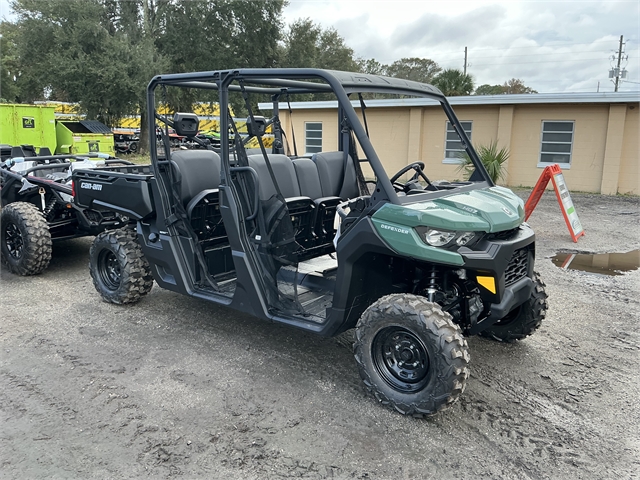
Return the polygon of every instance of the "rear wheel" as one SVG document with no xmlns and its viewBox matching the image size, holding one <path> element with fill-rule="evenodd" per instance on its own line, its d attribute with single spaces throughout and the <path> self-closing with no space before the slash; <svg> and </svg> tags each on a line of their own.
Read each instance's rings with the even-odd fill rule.
<svg viewBox="0 0 640 480">
<path fill-rule="evenodd" d="M 547 295 L 545 291 L 545 284 L 541 281 L 537 272 L 534 275 L 534 289 L 528 301 L 513 310 L 503 318 L 491 326 L 479 333 L 479 335 L 503 342 L 510 343 L 520 340 L 534 333 L 540 326 L 545 317 L 548 306 L 547 301 Z"/>
<path fill-rule="evenodd" d="M 35 205 L 24 202 L 15 202 L 4 207 L 0 216 L 1 231 L 0 236 L 0 248 L 3 261 L 13 273 L 25 276 L 39 274 L 49 265 L 52 253 L 52 239 L 46 220 L 40 211 Z"/>
<path fill-rule="evenodd" d="M 464 390 L 469 373 L 469 356 L 467 343 L 457 325 L 452 322 L 450 315 L 443 312 L 439 306 L 417 295 L 395 294 L 383 297 L 370 306 L 363 314 L 356 326 L 354 352 L 360 374 L 367 388 L 382 403 L 391 406 L 401 413 L 419 416 L 432 414 L 453 404 Z"/>
<path fill-rule="evenodd" d="M 139 245 L 136 240 L 136 234 L 133 230 L 121 229 L 119 230 L 103 232 L 95 238 L 90 250 L 90 272 L 95 288 L 105 301 L 117 304 L 123 304 L 136 302 L 150 291 L 153 285 L 153 281 L 149 265 L 145 258 Z"/>
</svg>

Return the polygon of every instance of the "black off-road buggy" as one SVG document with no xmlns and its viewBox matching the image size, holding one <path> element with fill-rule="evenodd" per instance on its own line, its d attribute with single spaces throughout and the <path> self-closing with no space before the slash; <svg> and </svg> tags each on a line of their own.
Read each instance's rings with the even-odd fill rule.
<svg viewBox="0 0 640 480">
<path fill-rule="evenodd" d="M 3 265 L 18 275 L 32 275 L 40 273 L 50 264 L 53 241 L 96 235 L 108 228 L 114 228 L 127 223 L 128 219 L 123 214 L 105 209 L 98 210 L 81 207 L 76 203 L 72 175 L 75 170 L 103 168 L 108 171 L 123 170 L 130 162 L 97 154 L 81 155 L 36 155 L 32 148 L 24 147 L 13 147 L 11 155 L 0 164 L 0 198 L 2 209 L 0 216 L 0 249 Z M 130 171 L 143 171 L 141 167 L 129 166 Z"/>
</svg>

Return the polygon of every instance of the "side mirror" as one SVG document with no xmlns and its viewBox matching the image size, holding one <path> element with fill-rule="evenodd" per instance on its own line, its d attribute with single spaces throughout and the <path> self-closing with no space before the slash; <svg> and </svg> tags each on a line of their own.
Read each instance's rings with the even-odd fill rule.
<svg viewBox="0 0 640 480">
<path fill-rule="evenodd" d="M 196 114 L 190 113 L 175 113 L 173 120 L 173 127 L 177 135 L 181 136 L 192 137 L 198 134 L 199 126 L 199 120 Z"/>
</svg>

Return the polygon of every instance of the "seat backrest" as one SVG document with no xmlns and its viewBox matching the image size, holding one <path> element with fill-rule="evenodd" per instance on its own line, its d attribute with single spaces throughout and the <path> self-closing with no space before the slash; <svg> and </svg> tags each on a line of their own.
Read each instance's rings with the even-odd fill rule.
<svg viewBox="0 0 640 480">
<path fill-rule="evenodd" d="M 285 198 L 297 197 L 301 195 L 295 170 L 291 159 L 285 155 L 277 154 L 269 154 L 268 158 L 282 194 Z M 273 182 L 264 158 L 262 155 L 250 155 L 248 158 L 249 162 L 249 166 L 255 170 L 259 179 L 259 191 L 261 200 L 267 200 L 277 193 L 276 187 Z"/>
<path fill-rule="evenodd" d="M 345 199 L 358 197 L 359 193 L 355 168 L 351 158 L 348 154 L 345 170 L 345 159 L 343 152 L 337 151 L 335 152 L 323 152 L 314 154 L 312 158 L 316 165 L 318 171 L 323 197 L 336 196 Z"/>
<path fill-rule="evenodd" d="M 220 177 L 221 163 L 219 155 L 215 152 L 208 150 L 201 150 L 182 150 L 176 151 L 171 154 L 171 160 L 174 166 L 176 166 L 181 178 L 181 199 L 185 205 L 194 197 L 202 191 L 210 189 L 218 189 L 220 182 Z"/>
<path fill-rule="evenodd" d="M 323 197 L 322 189 L 316 164 L 310 158 L 297 158 L 292 161 L 294 166 L 300 190 L 301 195 L 306 196 L 314 200 Z"/>
</svg>

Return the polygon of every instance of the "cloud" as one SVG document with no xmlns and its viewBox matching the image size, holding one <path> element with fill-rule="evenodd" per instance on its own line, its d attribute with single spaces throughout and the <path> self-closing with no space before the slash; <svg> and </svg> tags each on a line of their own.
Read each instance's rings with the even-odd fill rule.
<svg viewBox="0 0 640 480">
<path fill-rule="evenodd" d="M 343 17 L 334 25 L 347 42 L 360 56 L 388 63 L 403 57 L 415 56 L 433 59 L 445 68 L 463 68 L 464 46 L 469 47 L 469 72 L 474 76 L 476 83 L 500 84 L 511 78 L 521 78 L 529 86 L 541 92 L 595 91 L 600 81 L 600 90 L 613 91 L 613 86 L 608 77 L 611 56 L 617 48 L 620 34 L 625 35 L 629 80 L 639 82 L 638 35 L 640 6 L 638 2 L 611 1 L 593 2 L 496 2 L 455 13 L 455 1 L 450 12 L 417 12 L 413 17 L 405 11 L 401 22 L 393 12 L 389 14 L 388 22 L 394 25 L 387 36 L 375 28 L 375 13 L 370 11 L 355 18 Z M 635 84 L 625 83 L 622 89 L 637 90 Z"/>
<path fill-rule="evenodd" d="M 441 45 L 448 47 L 454 45 L 464 45 L 472 42 L 487 31 L 494 31 L 505 18 L 505 9 L 498 5 L 490 5 L 453 17 L 430 13 L 424 14 L 410 24 L 399 26 L 389 40 L 396 50 L 412 49 L 418 46 L 424 46 L 433 47 Z"/>
</svg>

